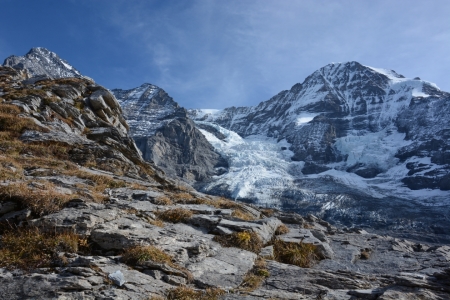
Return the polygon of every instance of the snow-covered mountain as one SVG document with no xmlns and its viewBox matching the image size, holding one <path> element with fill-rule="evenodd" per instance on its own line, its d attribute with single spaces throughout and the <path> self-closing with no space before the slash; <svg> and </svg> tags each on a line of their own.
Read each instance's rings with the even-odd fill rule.
<svg viewBox="0 0 450 300">
<path fill-rule="evenodd" d="M 154 135 L 157 129 L 173 121 L 176 117 L 185 115 L 185 110 L 178 105 L 164 90 L 154 85 L 146 83 L 138 87 L 129 90 L 113 89 L 112 91 L 118 100 L 121 106 L 130 128 L 131 132 L 134 137 L 144 137 Z"/>
<path fill-rule="evenodd" d="M 329 64 L 318 70 L 291 88 L 254 107 L 233 107 L 222 110 L 192 110 L 188 113 L 201 127 L 206 137 L 229 162 L 230 171 L 205 184 L 203 190 L 215 193 L 225 193 L 238 199 L 245 199 L 264 204 L 307 210 L 329 214 L 344 216 L 366 215 L 366 218 L 386 218 L 387 207 L 396 205 L 404 208 L 413 200 L 419 205 L 450 205 L 450 94 L 442 91 L 435 85 L 417 78 L 409 79 L 393 71 L 364 66 L 356 62 Z M 219 140 L 214 132 L 219 132 L 227 137 Z"/>
<path fill-rule="evenodd" d="M 89 78 L 83 75 L 66 61 L 60 58 L 56 53 L 52 52 L 45 48 L 38 47 L 32 49 L 24 56 L 17 56 L 13 55 L 5 59 L 3 66 L 13 67 L 14 69 L 27 70 L 29 75 L 33 77 L 64 78 L 68 77 Z"/>
</svg>

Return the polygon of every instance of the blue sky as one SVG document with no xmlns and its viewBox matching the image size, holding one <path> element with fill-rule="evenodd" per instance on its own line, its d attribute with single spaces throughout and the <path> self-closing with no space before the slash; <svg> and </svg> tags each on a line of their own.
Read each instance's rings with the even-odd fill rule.
<svg viewBox="0 0 450 300">
<path fill-rule="evenodd" d="M 331 62 L 357 61 L 368 66 L 392 69 L 407 77 L 418 77 L 435 83 L 443 90 L 450 91 L 450 1 L 382 0 L 374 1 L 352 0 L 329 1 L 319 0 L 163 0 L 159 1 L 141 0 L 1 0 L 0 37 L 0 59 L 13 54 L 22 56 L 32 47 L 45 47 L 55 52 L 82 72 L 108 88 L 132 88 L 147 82 L 157 85 L 166 90 L 180 105 L 190 108 L 222 108 L 230 106 L 254 105 L 303 80 L 314 71 Z"/>
</svg>

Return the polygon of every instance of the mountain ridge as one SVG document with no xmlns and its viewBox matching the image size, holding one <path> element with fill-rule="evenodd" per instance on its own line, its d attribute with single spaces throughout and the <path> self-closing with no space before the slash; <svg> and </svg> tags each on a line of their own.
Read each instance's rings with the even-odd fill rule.
<svg viewBox="0 0 450 300">
<path fill-rule="evenodd" d="M 43 47 L 37 47 L 33 48 L 23 56 L 18 56 L 12 55 L 5 59 L 3 65 L 17 69 L 26 69 L 30 77 L 46 77 L 51 79 L 56 78 L 64 78 L 69 77 L 84 78 L 92 80 L 88 77 L 83 75 L 66 61 L 61 58 L 55 53 Z"/>
</svg>

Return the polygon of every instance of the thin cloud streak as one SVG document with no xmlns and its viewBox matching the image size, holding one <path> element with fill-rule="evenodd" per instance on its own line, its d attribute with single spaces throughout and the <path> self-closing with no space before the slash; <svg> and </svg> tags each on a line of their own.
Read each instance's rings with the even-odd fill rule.
<svg viewBox="0 0 450 300">
<path fill-rule="evenodd" d="M 437 12 L 425 4 L 412 6 L 403 1 L 393 3 L 385 1 L 370 2 L 356 1 L 327 2 L 323 1 L 221 1 L 193 1 L 191 5 L 175 11 L 169 5 L 157 14 L 145 15 L 141 7 L 127 11 L 116 24 L 125 36 L 138 37 L 153 59 L 145 62 L 149 68 L 157 68 L 158 75 L 154 82 L 175 95 L 175 99 L 185 106 L 221 108 L 232 105 L 254 105 L 299 82 L 315 70 L 331 62 L 357 60 L 364 64 L 393 69 L 408 76 L 418 76 L 430 80 L 440 79 L 424 72 L 421 61 L 428 56 L 426 65 L 431 66 L 429 73 L 439 68 L 433 62 L 429 44 L 440 43 L 439 53 L 450 50 L 448 45 L 442 45 L 442 41 L 448 39 L 438 28 L 447 29 L 438 16 L 433 22 L 428 22 L 428 11 Z M 448 12 L 449 4 L 441 3 L 444 7 Z"/>
<path fill-rule="evenodd" d="M 148 81 L 166 90 L 181 105 L 190 108 L 218 108 L 255 105 L 303 80 L 314 71 L 332 62 L 358 61 L 363 64 L 376 67 L 393 69 L 408 77 L 418 77 L 434 82 L 444 90 L 450 91 L 450 83 L 447 78 L 450 67 L 450 21 L 450 2 L 445 0 L 426 2 L 400 0 L 394 1 L 381 0 L 377 1 L 275 0 L 222 1 L 208 0 L 177 1 L 117 0 L 113 1 L 101 0 L 94 1 L 82 0 L 64 2 L 50 0 L 45 9 L 63 10 L 71 9 L 78 12 L 60 24 L 49 24 L 35 31 L 42 36 L 31 41 L 49 41 L 48 46 L 84 73 L 109 88 L 132 88 Z M 30 11 L 27 16 L 37 27 L 41 26 L 40 15 Z M 52 40 L 46 32 L 51 29 L 64 41 Z M 1 52 L 9 47 L 0 40 Z M 67 32 L 57 33 L 59 26 Z M 47 46 L 44 43 L 30 46 Z M 85 13 L 81 21 L 80 12 Z M 14 44 L 24 43 L 18 40 Z"/>
</svg>

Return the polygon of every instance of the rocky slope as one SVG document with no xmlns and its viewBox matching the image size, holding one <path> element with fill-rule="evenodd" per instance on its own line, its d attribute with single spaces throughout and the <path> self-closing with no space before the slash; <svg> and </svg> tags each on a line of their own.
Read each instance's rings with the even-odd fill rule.
<svg viewBox="0 0 450 300">
<path fill-rule="evenodd" d="M 330 220 L 374 226 L 383 226 L 387 224 L 392 228 L 406 226 L 417 227 L 435 225 L 437 219 L 443 222 L 449 222 L 445 216 L 449 211 L 448 173 L 449 169 L 447 127 L 450 116 L 449 104 L 450 94 L 440 90 L 433 84 L 416 78 L 409 79 L 393 71 L 364 66 L 356 62 L 329 64 L 318 70 L 293 87 L 254 107 L 231 107 L 220 111 L 202 110 L 191 110 L 190 115 L 199 125 L 214 128 L 214 132 L 203 132 L 215 147 L 230 162 L 230 172 L 204 185 L 203 190 L 212 193 L 226 194 L 234 198 L 245 199 L 264 204 L 317 213 Z M 220 141 L 214 134 L 219 131 L 228 138 Z M 275 164 L 271 158 L 278 158 Z"/>
<path fill-rule="evenodd" d="M 130 125 L 130 132 L 140 150 L 145 160 L 154 162 L 157 166 L 161 168 L 169 175 L 173 177 L 179 177 L 191 183 L 207 180 L 213 176 L 223 173 L 228 166 L 227 162 L 218 154 L 189 118 L 185 109 L 180 107 L 165 91 L 158 87 L 150 84 L 144 84 L 139 87 L 128 90 L 114 89 L 112 91 L 119 101 L 124 111 L 124 115 Z"/>
<path fill-rule="evenodd" d="M 156 167 L 144 162 L 128 133 L 128 125 L 123 119 L 117 100 L 109 91 L 87 79 L 69 78 L 28 82 L 25 72 L 6 67 L 0 67 L 0 280 L 0 298 L 5 299 L 310 299 L 445 299 L 450 296 L 450 247 L 432 243 L 421 243 L 374 234 L 355 228 L 337 228 L 313 216 L 302 217 L 298 214 L 249 206 L 225 199 L 206 195 L 164 177 Z"/>
</svg>

